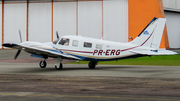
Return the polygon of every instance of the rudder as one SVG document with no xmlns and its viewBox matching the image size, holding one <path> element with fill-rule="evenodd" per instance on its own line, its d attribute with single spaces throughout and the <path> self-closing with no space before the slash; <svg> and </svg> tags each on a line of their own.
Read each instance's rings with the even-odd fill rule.
<svg viewBox="0 0 180 101">
<path fill-rule="evenodd" d="M 165 18 L 153 18 L 152 20 L 144 29 L 134 40 L 129 43 L 131 43 L 141 46 L 145 46 L 147 47 L 154 48 L 158 49 L 159 48 L 162 37 L 162 35 L 163 33 L 166 20 Z"/>
</svg>

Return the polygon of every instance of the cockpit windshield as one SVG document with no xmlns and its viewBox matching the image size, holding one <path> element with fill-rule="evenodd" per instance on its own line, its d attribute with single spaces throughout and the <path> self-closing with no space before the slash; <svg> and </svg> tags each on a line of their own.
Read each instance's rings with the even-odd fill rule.
<svg viewBox="0 0 180 101">
<path fill-rule="evenodd" d="M 57 43 L 59 40 L 59 38 L 57 39 L 54 41 L 53 40 L 53 44 L 57 44 Z"/>
<path fill-rule="evenodd" d="M 59 41 L 59 45 L 63 45 L 68 46 L 69 44 L 69 39 L 67 38 L 61 38 L 60 43 Z"/>
</svg>

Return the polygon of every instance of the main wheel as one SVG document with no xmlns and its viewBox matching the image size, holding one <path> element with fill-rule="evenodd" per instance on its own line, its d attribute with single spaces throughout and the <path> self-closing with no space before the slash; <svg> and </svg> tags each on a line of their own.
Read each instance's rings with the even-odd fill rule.
<svg viewBox="0 0 180 101">
<path fill-rule="evenodd" d="M 88 65 L 90 69 L 94 69 L 97 63 L 92 61 L 91 62 L 90 61 Z"/>
<path fill-rule="evenodd" d="M 60 63 L 59 67 L 55 65 L 55 69 L 57 70 L 61 70 L 63 67 L 62 63 Z"/>
<path fill-rule="evenodd" d="M 45 68 L 47 64 L 45 60 L 41 60 L 43 61 L 40 61 L 39 65 L 41 68 Z"/>
</svg>

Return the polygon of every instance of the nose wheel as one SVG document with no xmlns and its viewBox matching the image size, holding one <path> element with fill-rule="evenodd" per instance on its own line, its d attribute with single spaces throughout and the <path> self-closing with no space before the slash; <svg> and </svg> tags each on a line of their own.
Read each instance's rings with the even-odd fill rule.
<svg viewBox="0 0 180 101">
<path fill-rule="evenodd" d="M 41 68 L 45 68 L 47 65 L 46 61 L 45 60 L 41 60 L 43 61 L 40 61 L 39 65 Z"/>
</svg>

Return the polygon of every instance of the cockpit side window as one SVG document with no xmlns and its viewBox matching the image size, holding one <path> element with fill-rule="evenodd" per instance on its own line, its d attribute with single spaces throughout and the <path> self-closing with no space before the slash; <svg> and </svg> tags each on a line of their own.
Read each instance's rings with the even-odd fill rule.
<svg viewBox="0 0 180 101">
<path fill-rule="evenodd" d="M 69 39 L 67 38 L 61 38 L 60 43 L 59 41 L 59 45 L 61 45 L 68 46 L 69 44 Z"/>
<path fill-rule="evenodd" d="M 93 47 L 92 46 L 92 43 L 86 42 L 84 42 L 84 47 L 89 48 Z"/>
</svg>

